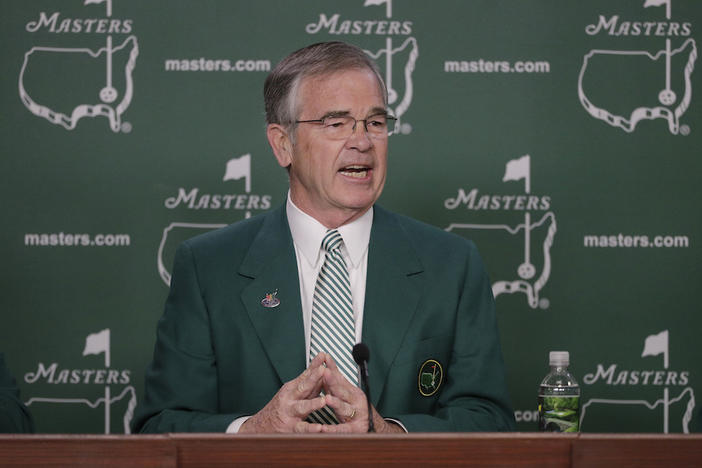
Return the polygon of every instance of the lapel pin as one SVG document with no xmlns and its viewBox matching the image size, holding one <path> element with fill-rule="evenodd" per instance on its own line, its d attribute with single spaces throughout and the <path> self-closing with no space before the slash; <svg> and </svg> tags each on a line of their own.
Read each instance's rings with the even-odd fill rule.
<svg viewBox="0 0 702 468">
<path fill-rule="evenodd" d="M 274 293 L 267 293 L 261 302 L 262 305 L 267 308 L 273 308 L 277 307 L 280 303 L 280 300 L 276 297 L 278 292 L 277 288 Z"/>
</svg>

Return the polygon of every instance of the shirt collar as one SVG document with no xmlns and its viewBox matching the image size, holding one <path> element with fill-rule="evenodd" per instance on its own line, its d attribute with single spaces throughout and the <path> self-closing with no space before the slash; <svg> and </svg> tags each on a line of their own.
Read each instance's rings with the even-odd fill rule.
<svg viewBox="0 0 702 468">
<path fill-rule="evenodd" d="M 302 253 L 308 263 L 313 267 L 323 258 L 321 246 L 322 241 L 328 229 L 312 217 L 300 210 L 292 201 L 288 192 L 286 212 L 293 240 L 295 244 Z M 368 209 L 362 216 L 351 222 L 337 228 L 343 240 L 346 252 L 354 268 L 361 262 L 368 247 L 373 217 L 373 209 Z"/>
</svg>

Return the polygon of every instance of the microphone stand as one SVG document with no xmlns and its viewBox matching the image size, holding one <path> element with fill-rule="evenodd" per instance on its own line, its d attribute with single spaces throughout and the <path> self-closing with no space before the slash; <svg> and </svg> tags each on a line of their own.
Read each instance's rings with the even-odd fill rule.
<svg viewBox="0 0 702 468">
<path fill-rule="evenodd" d="M 363 359 L 361 367 L 361 380 L 364 391 L 366 396 L 367 404 L 367 408 L 369 421 L 368 426 L 368 432 L 371 433 L 375 432 L 370 394 L 367 361 Z"/>
</svg>

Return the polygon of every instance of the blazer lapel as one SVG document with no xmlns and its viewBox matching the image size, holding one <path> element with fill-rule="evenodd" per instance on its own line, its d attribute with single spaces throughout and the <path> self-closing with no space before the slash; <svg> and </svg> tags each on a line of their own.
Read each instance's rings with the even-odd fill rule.
<svg viewBox="0 0 702 468">
<path fill-rule="evenodd" d="M 296 257 L 284 206 L 267 214 L 261 229 L 250 247 L 246 257 L 239 268 L 239 274 L 254 280 L 242 292 L 241 297 L 254 327 L 269 359 L 283 383 L 297 377 L 305 367 L 305 345 Z M 276 307 L 267 307 L 262 304 L 265 295 L 276 293 L 275 298 L 280 301 Z"/>
<path fill-rule="evenodd" d="M 416 275 L 422 272 L 423 268 L 417 254 L 395 216 L 379 207 L 375 206 L 374 217 L 369 246 L 368 262 L 362 338 L 371 351 L 371 358 L 369 362 L 369 372 L 373 381 L 371 397 L 373 405 L 377 405 L 385 386 L 389 369 L 397 354 L 416 309 L 420 294 L 419 282 L 422 277 Z"/>
</svg>

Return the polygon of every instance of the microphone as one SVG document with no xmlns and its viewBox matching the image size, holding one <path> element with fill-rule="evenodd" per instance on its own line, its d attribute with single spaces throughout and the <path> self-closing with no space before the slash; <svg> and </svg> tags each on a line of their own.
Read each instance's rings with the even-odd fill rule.
<svg viewBox="0 0 702 468">
<path fill-rule="evenodd" d="M 352 357 L 359 367 L 362 387 L 366 396 L 368 409 L 368 417 L 369 421 L 368 426 L 368 432 L 375 432 L 372 414 L 369 383 L 368 364 L 370 353 L 368 346 L 361 342 L 355 345 L 352 350 Z"/>
</svg>

